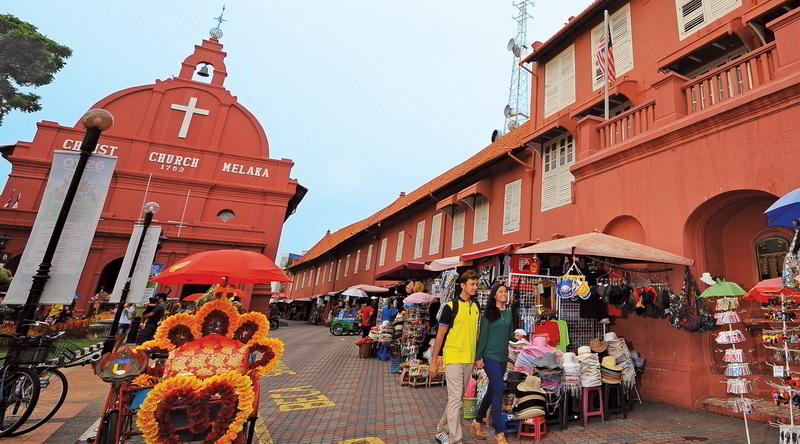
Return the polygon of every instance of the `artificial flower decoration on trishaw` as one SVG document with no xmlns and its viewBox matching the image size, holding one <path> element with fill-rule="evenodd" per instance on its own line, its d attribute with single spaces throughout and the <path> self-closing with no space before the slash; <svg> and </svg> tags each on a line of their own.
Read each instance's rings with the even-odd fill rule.
<svg viewBox="0 0 800 444">
<path fill-rule="evenodd" d="M 283 354 L 283 341 L 268 337 L 269 323 L 264 314 L 253 312 L 240 315 L 232 303 L 224 299 L 218 299 L 205 304 L 195 315 L 179 314 L 165 319 L 156 331 L 156 338 L 139 346 L 143 350 L 169 352 L 161 379 L 148 395 L 139 412 L 137 422 L 148 443 L 162 443 L 199 439 L 203 442 L 232 442 L 236 440 L 253 409 L 259 378 L 279 364 Z M 138 382 L 153 382 L 142 378 Z"/>
</svg>

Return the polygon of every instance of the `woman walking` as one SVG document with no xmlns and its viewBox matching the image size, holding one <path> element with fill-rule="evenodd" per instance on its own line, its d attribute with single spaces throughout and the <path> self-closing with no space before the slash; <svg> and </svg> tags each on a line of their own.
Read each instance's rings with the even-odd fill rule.
<svg viewBox="0 0 800 444">
<path fill-rule="evenodd" d="M 476 353 L 476 367 L 485 369 L 489 379 L 488 390 L 482 401 L 472 425 L 473 434 L 480 439 L 486 439 L 487 433 L 485 419 L 490 404 L 492 408 L 492 424 L 495 429 L 495 442 L 499 444 L 508 444 L 503 431 L 505 427 L 505 420 L 503 419 L 504 377 L 508 355 L 508 342 L 513 339 L 513 326 L 512 313 L 508 305 L 508 289 L 504 283 L 497 283 L 492 286 L 486 308 L 480 319 L 480 330 Z"/>
</svg>

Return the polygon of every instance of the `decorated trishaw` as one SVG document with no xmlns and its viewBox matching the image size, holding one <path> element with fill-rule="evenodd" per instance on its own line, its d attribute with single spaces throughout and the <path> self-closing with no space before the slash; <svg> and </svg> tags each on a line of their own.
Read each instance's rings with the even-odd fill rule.
<svg viewBox="0 0 800 444">
<path fill-rule="evenodd" d="M 233 302 L 221 296 L 201 305 L 194 314 L 178 313 L 163 320 L 155 332 L 155 338 L 138 346 L 124 346 L 106 355 L 97 363 L 96 374 L 112 385 L 95 443 L 120 443 L 132 436 L 141 434 L 147 443 L 201 442 L 206 443 L 252 443 L 259 406 L 260 379 L 281 361 L 283 353 L 283 342 L 268 336 L 270 329 L 268 318 L 261 313 L 251 312 L 241 314 Z M 273 281 L 284 279 L 274 273 L 258 278 L 248 274 L 242 262 L 229 262 L 228 266 L 237 270 L 232 272 L 206 270 L 205 278 L 193 273 L 194 256 L 190 256 L 156 278 L 160 282 L 175 283 L 180 278 L 193 283 L 204 280 L 208 283 L 252 282 L 256 279 Z"/>
</svg>

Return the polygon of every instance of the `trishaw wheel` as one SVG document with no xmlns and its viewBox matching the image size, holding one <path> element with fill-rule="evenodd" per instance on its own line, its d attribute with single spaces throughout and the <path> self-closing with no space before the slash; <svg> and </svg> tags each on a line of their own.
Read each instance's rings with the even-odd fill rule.
<svg viewBox="0 0 800 444">
<path fill-rule="evenodd" d="M 337 324 L 331 328 L 331 331 L 334 336 L 339 336 L 343 334 L 344 333 L 344 329 L 342 325 L 341 324 Z"/>
<path fill-rule="evenodd" d="M 118 410 L 111 410 L 105 414 L 99 430 L 98 431 L 97 438 L 94 442 L 94 444 L 115 444 L 115 436 L 116 426 L 118 419 Z"/>
</svg>

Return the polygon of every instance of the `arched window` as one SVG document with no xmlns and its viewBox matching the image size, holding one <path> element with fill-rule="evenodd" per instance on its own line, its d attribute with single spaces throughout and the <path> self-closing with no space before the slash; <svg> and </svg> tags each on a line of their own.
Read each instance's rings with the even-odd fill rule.
<svg viewBox="0 0 800 444">
<path fill-rule="evenodd" d="M 217 213 L 217 217 L 221 220 L 226 223 L 231 220 L 235 218 L 235 214 L 232 210 L 228 209 L 223 209 Z"/>
<path fill-rule="evenodd" d="M 781 237 L 774 236 L 763 239 L 758 242 L 756 246 L 757 261 L 759 274 L 761 280 L 780 277 L 782 272 L 785 255 L 787 254 L 789 245 L 787 240 Z"/>
</svg>

